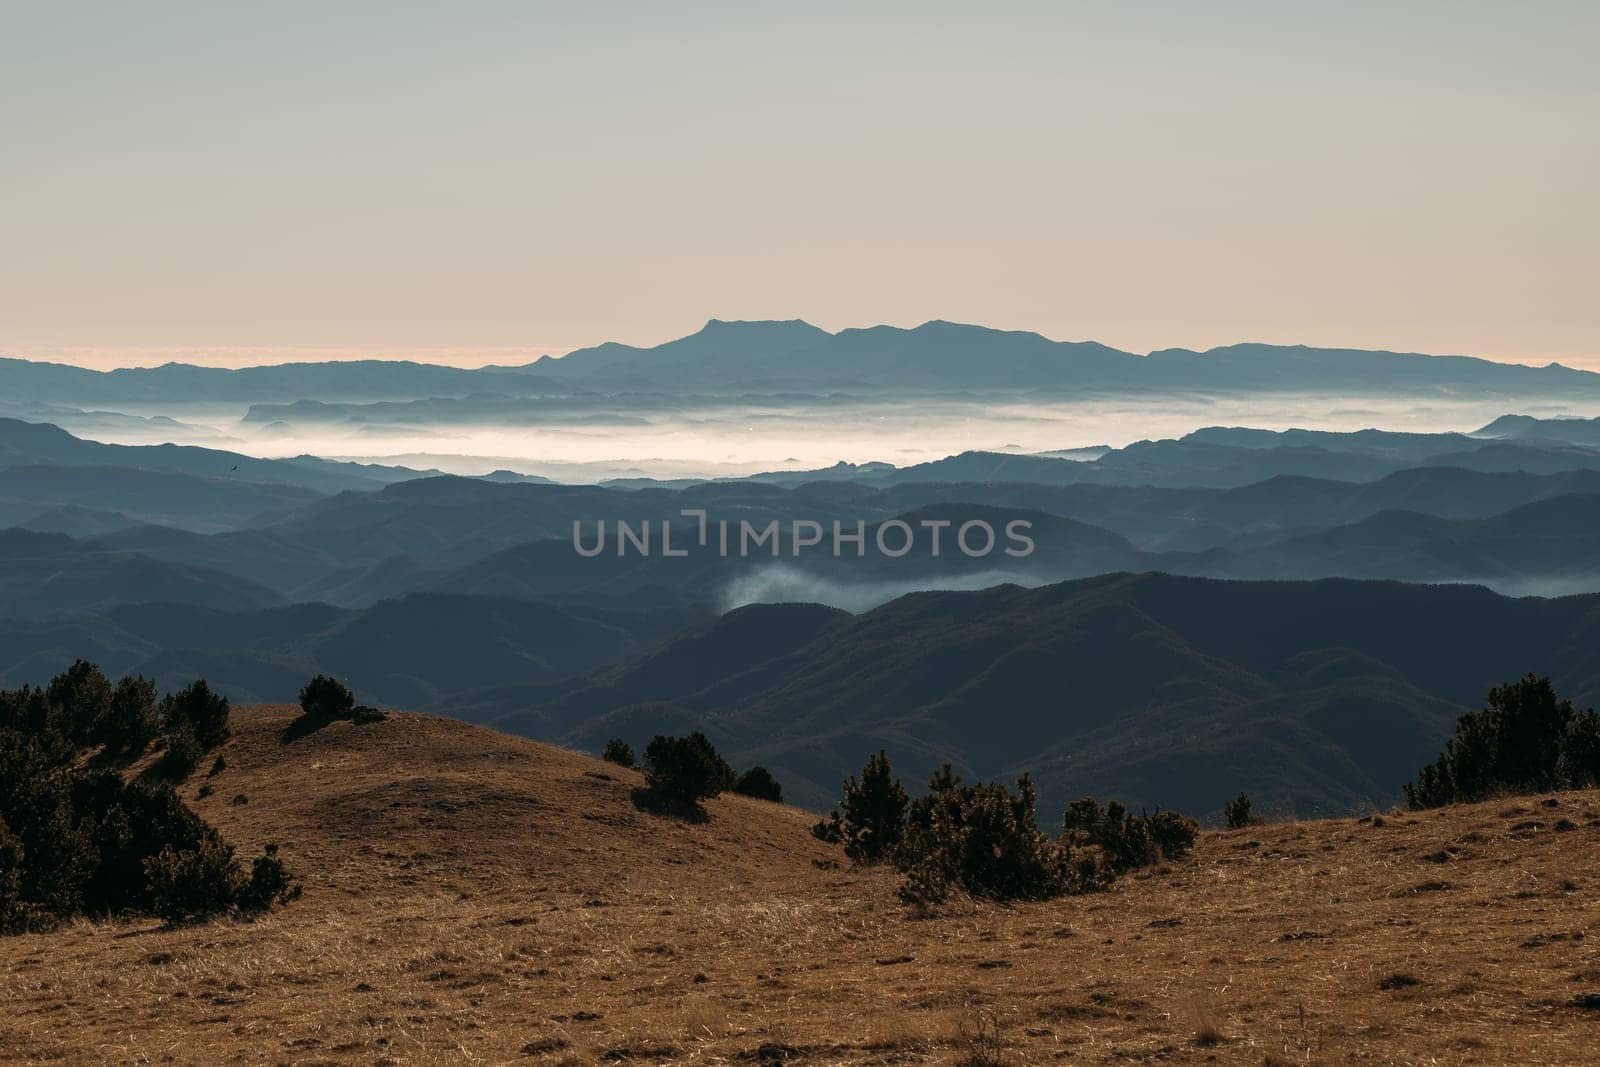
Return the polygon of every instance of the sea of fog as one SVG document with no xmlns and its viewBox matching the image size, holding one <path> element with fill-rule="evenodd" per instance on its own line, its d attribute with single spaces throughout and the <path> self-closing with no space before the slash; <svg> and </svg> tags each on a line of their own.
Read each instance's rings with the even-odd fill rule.
<svg viewBox="0 0 1600 1067">
<path fill-rule="evenodd" d="M 1176 437 L 1206 426 L 1225 425 L 1280 429 L 1471 431 L 1506 413 L 1594 417 L 1599 411 L 1553 398 L 1482 398 L 1260 394 L 1213 396 L 1100 396 L 1078 400 L 970 397 L 892 401 L 852 398 L 776 398 L 752 402 L 661 405 L 636 410 L 601 397 L 589 411 L 564 413 L 560 421 L 542 420 L 531 410 L 527 421 L 476 425 L 450 421 L 302 423 L 265 426 L 243 421 L 243 407 L 179 406 L 57 416 L 64 428 L 96 440 L 133 444 L 172 442 L 224 448 L 265 458 L 304 454 L 480 474 L 503 469 L 575 482 L 624 477 L 707 477 L 826 467 L 839 462 L 883 461 L 905 466 L 971 450 L 1037 453 Z"/>
</svg>

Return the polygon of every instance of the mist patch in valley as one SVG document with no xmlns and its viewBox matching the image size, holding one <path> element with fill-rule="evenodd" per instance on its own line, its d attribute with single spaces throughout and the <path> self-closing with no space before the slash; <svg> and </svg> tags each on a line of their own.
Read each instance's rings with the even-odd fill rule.
<svg viewBox="0 0 1600 1067">
<path fill-rule="evenodd" d="M 769 603 L 817 603 L 855 613 L 861 613 L 910 593 L 940 591 L 975 591 L 1003 584 L 1013 584 L 1032 587 L 1060 580 L 1022 572 L 998 569 L 948 576 L 931 575 L 892 581 L 841 581 L 812 574 L 798 568 L 779 564 L 758 569 L 730 581 L 718 597 L 719 610 L 725 612 L 752 604 Z"/>
</svg>

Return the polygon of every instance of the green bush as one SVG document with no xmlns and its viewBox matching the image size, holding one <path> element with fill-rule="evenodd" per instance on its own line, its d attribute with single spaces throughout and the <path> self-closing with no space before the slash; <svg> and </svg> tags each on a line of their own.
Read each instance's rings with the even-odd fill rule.
<svg viewBox="0 0 1600 1067">
<path fill-rule="evenodd" d="M 823 840 L 843 844 L 847 855 L 858 863 L 876 863 L 890 860 L 903 839 L 910 800 L 901 782 L 895 777 L 885 750 L 868 758 L 859 781 L 854 775 L 844 783 L 841 810 L 834 811 L 829 820 L 818 823 L 813 829 L 813 834 Z"/>
<path fill-rule="evenodd" d="M 1175 860 L 1188 854 L 1198 836 L 1198 823 L 1173 812 L 1159 811 L 1153 816 L 1133 815 L 1120 802 L 1113 800 L 1102 806 L 1091 796 L 1071 803 L 1064 814 L 1062 840 L 1074 853 L 1092 855 L 1104 870 L 1107 881 L 1119 874 L 1166 859 Z"/>
<path fill-rule="evenodd" d="M 692 804 L 718 795 L 735 785 L 735 777 L 731 767 L 720 756 L 703 733 L 695 732 L 686 737 L 656 736 L 646 748 L 644 766 L 647 782 L 651 789 L 665 796 Z"/>
<path fill-rule="evenodd" d="M 119 772 L 104 770 L 74 775 L 70 787 L 71 805 L 96 859 L 83 885 L 82 911 L 99 916 L 150 910 L 150 900 L 144 876 L 145 862 L 168 846 L 181 850 L 197 848 L 213 831 L 182 802 L 171 786 L 164 783 L 125 782 Z"/>
<path fill-rule="evenodd" d="M 635 757 L 631 746 L 624 740 L 620 738 L 612 738 L 605 745 L 601 756 L 604 760 L 620 766 L 631 768 L 635 766 Z"/>
<path fill-rule="evenodd" d="M 277 844 L 267 844 L 262 855 L 253 860 L 249 879 L 238 893 L 237 906 L 240 911 L 246 913 L 257 913 L 269 910 L 275 905 L 287 904 L 301 896 L 301 886 L 291 881 L 286 869 L 277 856 L 278 848 Z"/>
<path fill-rule="evenodd" d="M 46 699 L 56 718 L 61 732 L 76 745 L 90 744 L 96 731 L 109 709 L 111 698 L 111 687 L 104 675 L 96 665 L 80 659 L 49 683 L 45 692 Z"/>
<path fill-rule="evenodd" d="M 1491 689 L 1482 709 L 1464 714 L 1458 721 L 1456 731 L 1437 760 L 1422 769 L 1415 780 L 1404 787 L 1408 802 L 1414 809 L 1478 801 L 1503 793 L 1525 793 L 1593 785 L 1600 777 L 1600 723 L 1592 711 L 1577 712 L 1570 701 L 1558 698 L 1549 679 L 1530 674 L 1519 681 Z"/>
<path fill-rule="evenodd" d="M 1237 829 L 1246 827 L 1254 824 L 1258 821 L 1252 812 L 1252 801 L 1246 793 L 1240 792 L 1234 799 L 1226 804 L 1224 810 L 1225 823 L 1228 829 Z"/>
<path fill-rule="evenodd" d="M 80 662 L 45 688 L 0 692 L 0 933 L 45 928 L 75 915 L 161 914 L 176 921 L 292 899 L 293 891 L 279 861 L 270 853 L 245 876 L 221 837 L 182 802 L 170 785 L 159 781 L 129 780 L 102 760 L 84 758 L 93 746 L 104 743 L 106 753 L 135 750 L 153 722 L 154 688 L 143 679 L 125 679 L 112 689 L 91 665 Z M 226 736 L 227 702 L 200 682 L 161 702 L 169 732 L 161 766 L 187 774 L 201 754 L 195 724 L 213 741 Z"/>
<path fill-rule="evenodd" d="M 782 803 L 782 789 L 780 784 L 765 767 L 757 766 L 751 768 L 739 776 L 732 790 L 739 794 L 776 803 Z"/>
<path fill-rule="evenodd" d="M 23 897 L 24 849 L 21 840 L 12 834 L 4 818 L 0 818 L 0 935 L 24 932 L 30 927 L 30 911 Z"/>
<path fill-rule="evenodd" d="M 299 703 L 305 715 L 318 719 L 331 720 L 349 717 L 354 705 L 354 698 L 350 690 L 335 678 L 319 673 L 300 690 Z"/>
<path fill-rule="evenodd" d="M 926 793 L 913 802 L 894 775 L 885 751 L 870 757 L 860 777 L 846 781 L 840 809 L 813 827 L 815 837 L 844 846 L 849 857 L 863 863 L 890 861 L 904 874 L 899 897 L 908 904 L 925 907 L 946 900 L 953 891 L 996 901 L 1040 900 L 1102 888 L 1119 873 L 1163 859 L 1177 859 L 1191 851 L 1198 833 L 1197 823 L 1173 812 L 1158 811 L 1154 816 L 1132 815 L 1117 801 L 1102 806 L 1089 797 L 1068 808 L 1061 837 L 1052 840 L 1037 824 L 1035 787 L 1027 774 L 1017 780 L 1015 791 L 999 783 L 964 784 L 948 762 L 931 776 Z"/>
<path fill-rule="evenodd" d="M 1029 776 L 1021 776 L 1015 794 L 999 782 L 965 786 L 953 783 L 934 790 L 918 804 L 910 828 L 896 854 L 896 863 L 907 875 L 899 893 L 905 902 L 924 906 L 944 900 L 953 888 L 973 896 L 1000 901 L 1049 899 L 1075 890 L 1067 853 L 1036 826 L 1036 792 Z"/>
<path fill-rule="evenodd" d="M 1600 787 L 1600 716 L 1593 710 L 1585 710 L 1574 715 L 1563 737 L 1561 754 L 1558 761 L 1557 776 L 1563 785 L 1576 789 Z"/>
<path fill-rule="evenodd" d="M 166 733 L 166 748 L 154 767 L 155 773 L 161 778 L 172 781 L 180 781 L 187 778 L 196 768 L 203 754 L 203 749 L 196 737 L 193 726 L 187 719 L 177 719 Z"/>
<path fill-rule="evenodd" d="M 86 887 L 100 860 L 73 807 L 70 786 L 74 771 L 39 760 L 39 751 L 24 743 L 17 747 L 0 731 L 0 819 L 4 819 L 21 846 L 21 891 L 42 924 L 79 913 L 84 908 Z"/>
<path fill-rule="evenodd" d="M 194 682 L 178 693 L 166 697 L 161 704 L 161 718 L 169 735 L 186 723 L 201 752 L 209 751 L 226 741 L 230 734 L 229 723 L 230 706 L 226 698 L 213 692 L 202 678 Z"/>
<path fill-rule="evenodd" d="M 96 731 L 98 741 L 104 744 L 109 752 L 131 758 L 141 755 L 156 738 L 160 727 L 158 702 L 154 683 L 142 677 L 124 677 L 112 690 L 107 708 Z"/>
<path fill-rule="evenodd" d="M 153 913 L 171 923 L 183 923 L 216 916 L 230 911 L 247 881 L 231 848 L 213 834 L 208 836 L 198 847 L 180 850 L 168 845 L 157 855 L 144 862 Z"/>
<path fill-rule="evenodd" d="M 1162 810 L 1149 818 L 1149 833 L 1162 857 L 1168 860 L 1175 860 L 1190 854 L 1197 840 L 1199 829 L 1197 821 L 1186 817 L 1176 812 Z"/>
</svg>

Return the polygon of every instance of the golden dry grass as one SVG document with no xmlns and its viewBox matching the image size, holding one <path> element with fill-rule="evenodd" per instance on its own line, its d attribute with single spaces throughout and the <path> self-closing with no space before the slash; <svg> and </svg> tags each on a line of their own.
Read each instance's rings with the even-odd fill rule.
<svg viewBox="0 0 1600 1067">
<path fill-rule="evenodd" d="M 836 866 L 843 857 L 809 837 L 806 813 L 730 795 L 709 803 L 710 821 L 696 825 L 636 810 L 630 798 L 639 776 L 584 756 L 427 716 L 401 715 L 374 726 L 335 725 L 285 746 L 277 740 L 290 708 L 239 711 L 214 793 L 195 805 L 247 854 L 274 840 L 305 883 L 304 899 L 259 921 L 165 930 L 159 923 L 75 924 L 51 934 L 0 939 L 0 1058 L 6 1062 L 143 1063 L 961 1064 L 1130 1063 L 1594 1063 L 1600 1032 L 1600 970 L 1595 939 L 1600 794 L 1577 793 L 1375 819 L 1280 824 L 1203 835 L 1193 860 L 1125 879 L 1108 893 L 1022 907 L 964 906 L 925 920 L 898 906 L 890 872 Z"/>
</svg>

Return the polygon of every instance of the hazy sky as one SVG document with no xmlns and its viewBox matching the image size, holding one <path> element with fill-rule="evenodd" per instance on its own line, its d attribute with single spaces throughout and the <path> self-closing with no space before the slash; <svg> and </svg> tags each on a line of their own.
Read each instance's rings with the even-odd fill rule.
<svg viewBox="0 0 1600 1067">
<path fill-rule="evenodd" d="M 650 343 L 694 330 L 707 318 L 803 317 L 828 328 L 946 317 L 1137 349 L 1257 340 L 1393 347 L 1600 366 L 1600 62 L 1600 3 L 1410 3 L 802 4 L 0 3 L 0 351 L 97 363 L 187 359 L 248 362 L 375 349 L 467 362 L 499 361 L 611 339 Z"/>
</svg>

